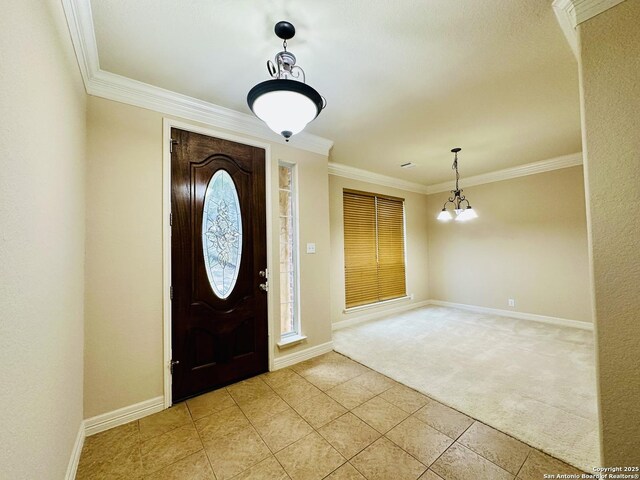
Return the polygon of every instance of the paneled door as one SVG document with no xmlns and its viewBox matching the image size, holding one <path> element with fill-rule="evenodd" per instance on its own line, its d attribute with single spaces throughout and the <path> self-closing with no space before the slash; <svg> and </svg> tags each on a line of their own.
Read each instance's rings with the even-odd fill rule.
<svg viewBox="0 0 640 480">
<path fill-rule="evenodd" d="M 265 289 L 266 259 L 265 154 L 264 149 L 172 128 L 171 178 L 172 358 L 172 394 L 174 403 L 266 371 L 268 367 L 267 297 Z"/>
</svg>

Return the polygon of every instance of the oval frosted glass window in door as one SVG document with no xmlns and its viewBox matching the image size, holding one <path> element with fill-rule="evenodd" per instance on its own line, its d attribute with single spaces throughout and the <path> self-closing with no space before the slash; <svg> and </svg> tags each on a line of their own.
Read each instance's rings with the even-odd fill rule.
<svg viewBox="0 0 640 480">
<path fill-rule="evenodd" d="M 242 253 L 242 220 L 238 194 L 233 180 L 226 170 L 218 170 L 211 178 L 207 187 L 204 198 L 202 225 L 202 240 L 204 261 L 210 285 L 214 293 L 218 298 L 225 299 L 230 295 L 237 281 Z"/>
</svg>

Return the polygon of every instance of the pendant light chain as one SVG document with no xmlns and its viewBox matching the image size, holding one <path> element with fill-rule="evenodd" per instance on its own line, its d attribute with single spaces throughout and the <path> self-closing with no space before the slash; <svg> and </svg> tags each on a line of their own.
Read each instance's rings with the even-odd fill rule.
<svg viewBox="0 0 640 480">
<path fill-rule="evenodd" d="M 458 152 L 455 152 L 455 156 L 454 161 L 452 165 L 452 169 L 454 169 L 456 173 L 456 183 L 455 190 L 458 191 L 459 191 L 459 180 L 458 161 Z"/>
</svg>

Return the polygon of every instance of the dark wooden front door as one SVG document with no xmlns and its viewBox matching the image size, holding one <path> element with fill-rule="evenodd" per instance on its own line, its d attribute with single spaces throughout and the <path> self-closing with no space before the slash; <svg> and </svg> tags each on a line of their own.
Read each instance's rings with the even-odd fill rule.
<svg viewBox="0 0 640 480">
<path fill-rule="evenodd" d="M 172 358 L 173 362 L 172 393 L 174 402 L 265 372 L 268 366 L 267 295 L 259 286 L 266 280 L 260 273 L 266 270 L 265 151 L 258 148 L 172 128 L 171 135 L 173 141 L 171 159 L 172 191 Z"/>
</svg>

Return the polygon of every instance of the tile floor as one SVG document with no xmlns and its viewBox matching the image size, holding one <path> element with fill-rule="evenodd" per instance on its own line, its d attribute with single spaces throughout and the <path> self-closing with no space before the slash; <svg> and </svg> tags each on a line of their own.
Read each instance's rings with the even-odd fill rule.
<svg viewBox="0 0 640 480">
<path fill-rule="evenodd" d="M 578 470 L 359 364 L 335 352 L 287 368 L 268 373 L 192 399 L 159 413 L 86 438 L 77 474 L 77 480 L 99 479 L 130 480 L 224 480 L 228 479 L 301 480 L 411 480 L 539 480 L 547 473 L 581 474 Z"/>
</svg>

